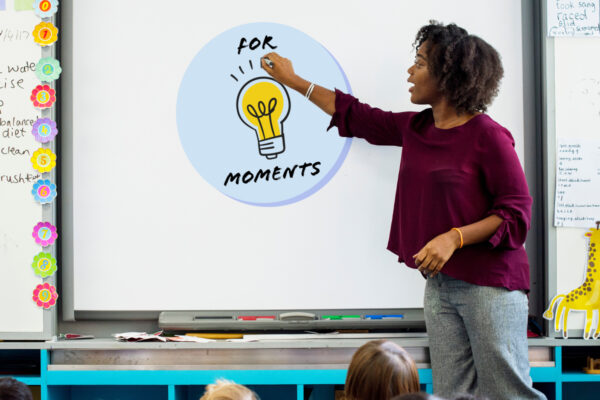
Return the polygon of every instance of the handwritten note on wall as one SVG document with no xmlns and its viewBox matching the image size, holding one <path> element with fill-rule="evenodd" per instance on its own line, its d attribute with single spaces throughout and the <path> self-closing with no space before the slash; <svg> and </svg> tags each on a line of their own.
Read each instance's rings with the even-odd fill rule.
<svg viewBox="0 0 600 400">
<path fill-rule="evenodd" d="M 547 0 L 547 16 L 548 36 L 600 36 L 600 0 Z"/>
<path fill-rule="evenodd" d="M 579 227 L 583 228 L 594 226 L 596 221 L 600 220 L 600 139 L 562 139 L 558 140 L 557 155 L 555 212 L 555 227 Z"/>
<path fill-rule="evenodd" d="M 35 181 L 42 178 L 42 174 L 32 167 L 31 157 L 40 146 L 32 134 L 32 126 L 43 112 L 35 109 L 30 100 L 31 90 L 40 83 L 35 73 L 35 67 L 42 55 L 41 47 L 33 41 L 31 32 L 40 19 L 31 11 L 16 11 L 11 8 L 0 12 L 0 277 L 0 332 L 43 332 L 43 312 L 32 300 L 32 292 L 43 279 L 32 272 L 31 264 L 34 256 L 42 250 L 31 237 L 33 228 L 42 218 L 42 206 L 34 201 L 31 191 Z"/>
</svg>

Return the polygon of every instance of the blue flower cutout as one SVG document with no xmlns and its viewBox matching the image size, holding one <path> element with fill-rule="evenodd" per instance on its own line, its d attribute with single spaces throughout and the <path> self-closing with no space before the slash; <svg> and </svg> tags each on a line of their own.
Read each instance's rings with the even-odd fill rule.
<svg viewBox="0 0 600 400">
<path fill-rule="evenodd" d="M 36 201 L 43 204 L 52 202 L 57 195 L 56 185 L 49 180 L 38 180 L 33 186 L 32 193 Z"/>
<path fill-rule="evenodd" d="M 40 81 L 47 82 L 52 82 L 60 77 L 62 70 L 59 61 L 50 57 L 40 59 L 36 66 L 36 70 L 35 72 Z"/>
<path fill-rule="evenodd" d="M 53 16 L 57 12 L 58 8 L 58 0 L 35 0 L 34 5 L 34 9 L 36 14 L 41 18 L 49 18 Z"/>
</svg>

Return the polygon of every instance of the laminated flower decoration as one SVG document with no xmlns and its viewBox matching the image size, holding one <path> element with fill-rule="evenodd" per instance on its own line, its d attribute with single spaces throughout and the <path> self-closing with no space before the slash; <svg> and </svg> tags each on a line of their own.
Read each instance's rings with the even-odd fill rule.
<svg viewBox="0 0 600 400">
<path fill-rule="evenodd" d="M 42 173 L 49 172 L 56 166 L 56 155 L 49 149 L 44 148 L 40 148 L 36 150 L 31 158 L 33 168 Z"/>
<path fill-rule="evenodd" d="M 56 272 L 57 268 L 57 264 L 56 259 L 49 253 L 41 252 L 35 256 L 32 264 L 35 274 L 44 278 L 48 277 L 52 275 Z"/>
<path fill-rule="evenodd" d="M 56 94 L 55 90 L 48 85 L 38 85 L 33 89 L 31 94 L 30 99 L 35 107 L 40 108 L 48 108 L 52 106 L 56 100 Z"/>
<path fill-rule="evenodd" d="M 42 46 L 50 45 L 57 41 L 58 34 L 58 30 L 52 23 L 48 22 L 41 22 L 37 25 L 36 25 L 32 33 L 33 35 L 34 41 Z"/>
<path fill-rule="evenodd" d="M 49 118 L 38 118 L 32 127 L 32 133 L 36 140 L 41 143 L 46 143 L 54 139 L 58 132 L 57 126 L 56 122 Z"/>
<path fill-rule="evenodd" d="M 40 222 L 34 227 L 32 235 L 36 242 L 38 244 L 44 247 L 52 245 L 58 237 L 57 230 L 55 226 L 48 222 Z"/>
<path fill-rule="evenodd" d="M 44 82 L 52 82 L 60 77 L 62 70 L 59 61 L 53 58 L 49 57 L 40 59 L 36 66 L 36 74 L 39 79 Z"/>
<path fill-rule="evenodd" d="M 49 180 L 38 180 L 33 186 L 32 193 L 36 201 L 37 201 L 43 204 L 52 202 L 57 195 L 56 186 Z"/>
<path fill-rule="evenodd" d="M 45 309 L 48 309 L 56 304 L 56 302 L 58 295 L 54 286 L 47 283 L 42 284 L 38 284 L 33 292 L 33 301 L 36 302 L 37 306 L 42 307 Z"/>
<path fill-rule="evenodd" d="M 53 16 L 57 12 L 58 8 L 58 0 L 35 0 L 34 5 L 34 9 L 37 15 L 41 18 L 49 18 Z"/>
</svg>

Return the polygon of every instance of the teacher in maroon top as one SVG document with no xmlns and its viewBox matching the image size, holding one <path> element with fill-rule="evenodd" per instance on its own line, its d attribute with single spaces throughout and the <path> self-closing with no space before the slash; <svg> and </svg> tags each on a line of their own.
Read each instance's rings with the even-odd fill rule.
<svg viewBox="0 0 600 400">
<path fill-rule="evenodd" d="M 528 310 L 529 270 L 528 260 L 523 246 L 530 224 L 532 202 L 523 171 L 514 148 L 514 140 L 509 131 L 484 113 L 497 93 L 503 72 L 499 54 L 488 43 L 453 24 L 443 25 L 434 21 L 420 29 L 415 40 L 415 63 L 407 70 L 411 103 L 432 106 L 421 112 L 387 112 L 362 103 L 352 96 L 320 87 L 296 75 L 290 61 L 274 53 L 267 54 L 260 64 L 274 79 L 304 95 L 332 117 L 330 127 L 336 126 L 341 136 L 362 138 L 373 144 L 403 147 L 388 247 L 406 266 L 417 269 L 427 278 L 424 306 L 435 392 L 445 398 L 460 393 L 469 393 L 495 399 L 545 399 L 544 395 L 533 388 L 529 373 L 528 350 L 526 335 Z"/>
</svg>

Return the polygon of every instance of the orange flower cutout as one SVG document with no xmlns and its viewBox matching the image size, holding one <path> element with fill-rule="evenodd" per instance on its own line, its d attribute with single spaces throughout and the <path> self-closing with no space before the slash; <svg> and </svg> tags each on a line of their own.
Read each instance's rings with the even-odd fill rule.
<svg viewBox="0 0 600 400">
<path fill-rule="evenodd" d="M 33 35 L 34 41 L 42 46 L 47 46 L 52 44 L 57 41 L 58 35 L 58 30 L 52 23 L 48 22 L 42 22 L 36 25 L 32 33 Z"/>
</svg>

